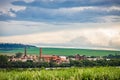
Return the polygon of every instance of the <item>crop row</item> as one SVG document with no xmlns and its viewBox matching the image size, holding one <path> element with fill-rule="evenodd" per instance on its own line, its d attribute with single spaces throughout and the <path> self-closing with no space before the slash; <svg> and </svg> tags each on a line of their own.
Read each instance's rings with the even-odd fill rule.
<svg viewBox="0 0 120 80">
<path fill-rule="evenodd" d="M 96 67 L 92 68 L 75 68 L 61 69 L 47 70 L 43 69 L 45 70 L 23 70 L 21 71 L 13 70 L 7 71 L 9 70 L 0 70 L 0 80 L 120 80 L 120 68 L 110 67 Z"/>
</svg>

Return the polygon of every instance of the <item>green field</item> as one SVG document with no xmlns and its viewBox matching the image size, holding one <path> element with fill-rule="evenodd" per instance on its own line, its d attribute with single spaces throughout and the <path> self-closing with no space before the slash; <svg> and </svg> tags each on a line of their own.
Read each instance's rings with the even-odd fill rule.
<svg viewBox="0 0 120 80">
<path fill-rule="evenodd" d="M 111 54 L 115 55 L 116 54 L 120 54 L 120 51 L 116 51 L 104 50 L 96 50 L 84 49 L 80 49 L 66 48 L 43 48 L 42 51 L 43 54 L 52 55 L 62 55 L 66 56 L 78 54 L 82 55 L 91 56 L 103 56 Z M 14 54 L 18 52 L 20 52 L 24 53 L 24 48 L 20 48 L 20 49 L 5 50 L 0 50 L 0 54 Z M 30 54 L 34 54 L 38 55 L 39 53 L 39 48 L 31 47 L 29 48 L 27 48 L 27 53 Z"/>
<path fill-rule="evenodd" d="M 26 69 L 20 70 L 16 69 L 10 70 L 2 70 L 1 68 L 0 73 L 0 80 L 120 80 L 120 68 L 112 67 L 96 67 L 92 68 L 75 68 L 59 69 L 49 70 L 41 69 L 43 70 L 37 69 L 27 69 L 25 70 Z"/>
</svg>

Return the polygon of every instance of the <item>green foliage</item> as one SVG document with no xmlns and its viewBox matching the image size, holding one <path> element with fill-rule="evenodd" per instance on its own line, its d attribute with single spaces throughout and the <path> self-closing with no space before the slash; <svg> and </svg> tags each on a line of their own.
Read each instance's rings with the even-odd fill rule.
<svg viewBox="0 0 120 80">
<path fill-rule="evenodd" d="M 0 55 L 0 64 L 3 64 L 8 62 L 8 57 L 5 55 Z"/>
<path fill-rule="evenodd" d="M 108 56 L 104 56 L 104 58 L 115 59 L 120 59 L 120 54 L 116 54 L 118 53 L 114 54 L 116 55 L 110 54 Z"/>
<path fill-rule="evenodd" d="M 36 46 L 28 45 L 21 44 L 13 43 L 0 43 L 0 48 L 3 49 L 7 50 L 8 49 L 20 48 L 29 47 L 34 47 Z"/>
<path fill-rule="evenodd" d="M 0 67 L 6 67 L 7 66 L 8 58 L 6 55 L 0 55 Z"/>
<path fill-rule="evenodd" d="M 58 66 L 63 67 L 70 67 L 70 64 L 68 63 L 62 63 Z"/>
<path fill-rule="evenodd" d="M 16 54 L 16 58 L 19 58 L 24 54 L 19 52 L 17 53 Z"/>
<path fill-rule="evenodd" d="M 0 63 L 4 63 L 8 62 L 8 57 L 5 55 L 0 55 Z"/>
<path fill-rule="evenodd" d="M 37 70 L 33 69 L 34 70 L 29 69 L 25 69 L 24 71 L 24 69 L 18 70 L 19 69 L 8 70 L 10 71 L 6 70 L 0 70 L 0 80 L 120 80 L 120 68 L 112 67 L 96 67 L 92 68 L 75 68 L 59 69 L 49 70 L 41 69 L 43 70 L 35 69 Z"/>
<path fill-rule="evenodd" d="M 46 62 L 34 62 L 30 60 L 29 60 L 25 62 L 18 61 L 14 62 L 7 62 L 7 60 L 5 60 L 0 62 L 1 64 L 0 63 L 0 68 L 37 68 L 46 67 L 44 68 L 53 67 L 88 67 L 103 66 L 120 66 L 120 59 L 114 59 L 110 60 L 106 61 L 108 60 L 99 60 L 95 61 L 83 60 L 70 60 L 70 63 L 63 63 L 57 64 L 56 62 L 52 61 L 48 62 L 50 63 Z M 1 58 L 3 60 L 4 58 L 3 59 Z"/>
<path fill-rule="evenodd" d="M 51 66 L 49 67 L 57 67 L 58 65 L 56 62 L 50 61 L 49 65 Z"/>
</svg>

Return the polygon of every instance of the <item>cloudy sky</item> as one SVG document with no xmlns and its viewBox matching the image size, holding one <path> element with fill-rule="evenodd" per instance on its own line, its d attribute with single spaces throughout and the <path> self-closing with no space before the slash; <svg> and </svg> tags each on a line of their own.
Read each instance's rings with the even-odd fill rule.
<svg viewBox="0 0 120 80">
<path fill-rule="evenodd" d="M 120 0 L 0 0 L 0 43 L 19 43 L 30 44 L 38 46 L 51 47 L 67 47 L 80 48 L 99 49 L 103 49 L 120 50 Z"/>
</svg>

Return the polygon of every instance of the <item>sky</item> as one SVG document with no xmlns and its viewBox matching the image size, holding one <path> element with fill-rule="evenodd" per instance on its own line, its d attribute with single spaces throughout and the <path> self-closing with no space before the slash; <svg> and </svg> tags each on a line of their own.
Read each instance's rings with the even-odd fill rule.
<svg viewBox="0 0 120 80">
<path fill-rule="evenodd" d="M 74 48 L 95 49 L 116 50 L 120 50 L 120 0 L 0 0 L 0 43 L 16 43 L 29 44 L 41 47 L 59 47 Z"/>
</svg>

